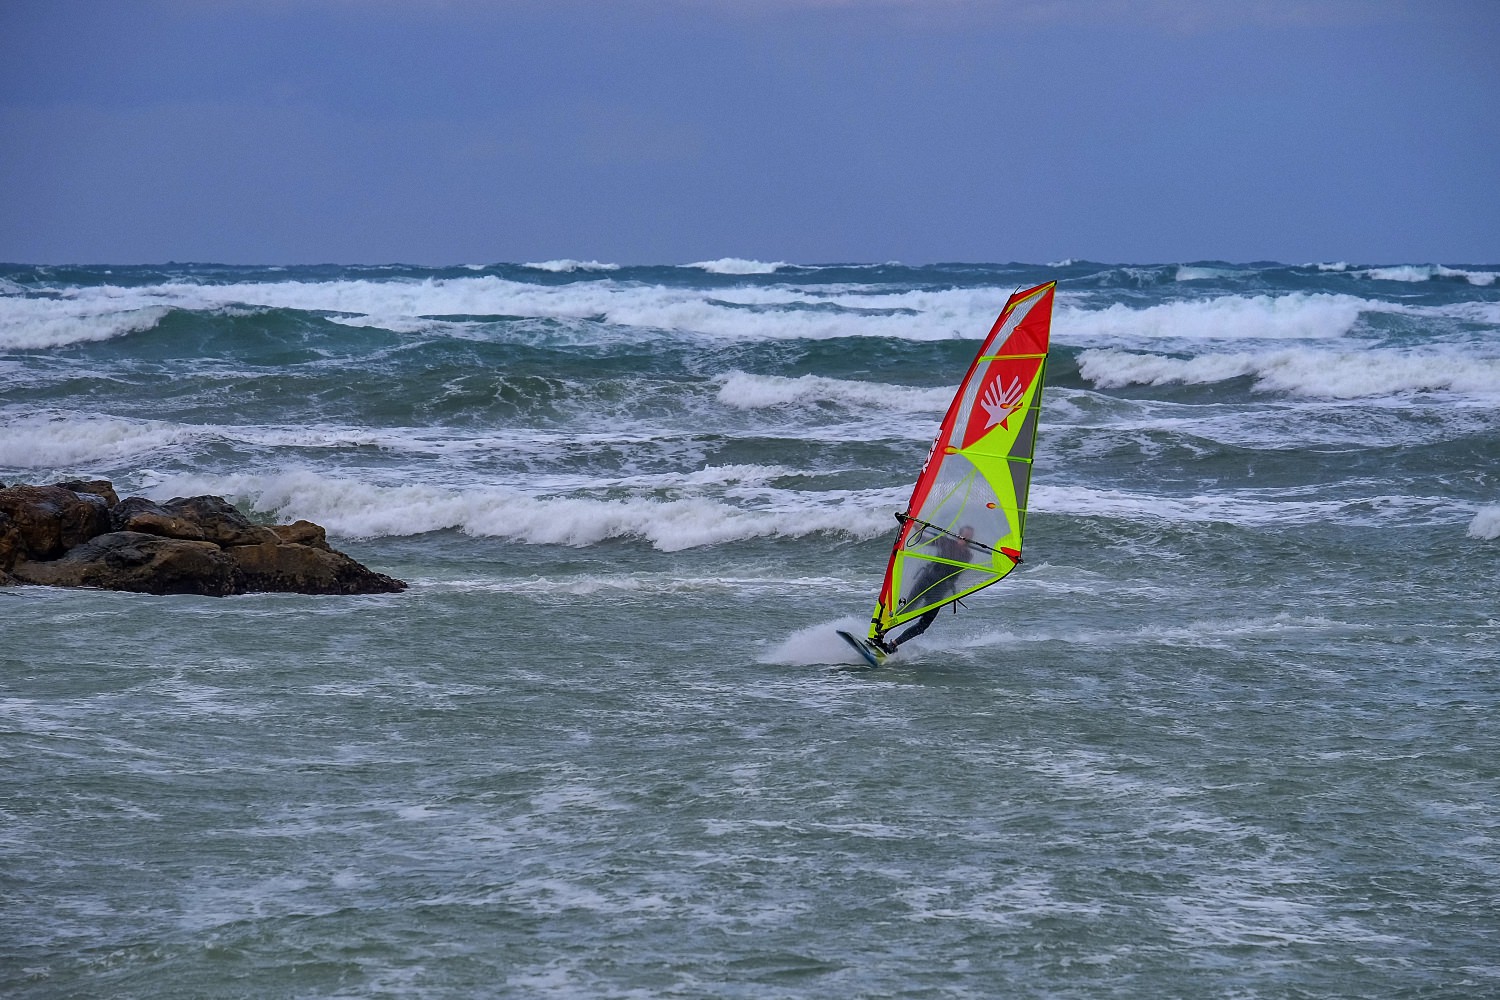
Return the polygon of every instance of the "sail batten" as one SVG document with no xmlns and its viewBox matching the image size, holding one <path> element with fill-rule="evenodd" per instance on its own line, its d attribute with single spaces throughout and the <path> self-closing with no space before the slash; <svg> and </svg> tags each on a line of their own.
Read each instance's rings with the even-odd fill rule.
<svg viewBox="0 0 1500 1000">
<path fill-rule="evenodd" d="M 877 639 L 889 629 L 999 582 L 1020 562 L 1041 395 L 1048 349 L 1055 281 L 1012 294 L 957 388 L 927 459 L 920 472 L 894 545 L 871 624 L 870 636 Z"/>
</svg>

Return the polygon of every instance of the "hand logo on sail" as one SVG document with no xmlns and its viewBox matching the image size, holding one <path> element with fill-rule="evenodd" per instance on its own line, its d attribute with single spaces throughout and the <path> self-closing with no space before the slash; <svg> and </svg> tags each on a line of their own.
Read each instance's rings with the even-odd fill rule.
<svg viewBox="0 0 1500 1000">
<path fill-rule="evenodd" d="M 989 418 L 986 429 L 998 425 L 1005 427 L 1009 415 L 1020 406 L 1025 391 L 1019 376 L 1014 376 L 1008 385 L 1002 390 L 998 379 L 990 383 L 980 401 Z"/>
</svg>

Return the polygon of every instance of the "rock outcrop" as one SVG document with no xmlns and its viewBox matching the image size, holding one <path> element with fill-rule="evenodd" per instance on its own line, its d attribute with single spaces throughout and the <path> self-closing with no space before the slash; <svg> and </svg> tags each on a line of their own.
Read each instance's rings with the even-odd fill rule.
<svg viewBox="0 0 1500 1000">
<path fill-rule="evenodd" d="M 329 546 L 323 528 L 306 520 L 279 526 L 256 525 L 222 497 L 200 496 L 157 503 L 138 496 L 120 500 L 108 480 L 76 480 L 48 486 L 0 486 L 0 586 L 17 583 L 72 587 L 89 587 L 157 594 L 191 594 L 223 596 L 253 592 L 285 592 L 345 595 L 400 592 L 407 584 L 371 570 Z"/>
</svg>

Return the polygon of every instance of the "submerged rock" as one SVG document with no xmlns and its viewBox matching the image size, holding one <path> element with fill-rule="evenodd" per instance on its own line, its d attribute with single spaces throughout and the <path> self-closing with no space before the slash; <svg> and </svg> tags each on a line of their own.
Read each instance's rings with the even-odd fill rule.
<svg viewBox="0 0 1500 1000">
<path fill-rule="evenodd" d="M 325 529 L 306 520 L 279 526 L 256 525 L 222 497 L 200 496 L 157 503 L 138 496 L 120 500 L 108 480 L 76 480 L 49 486 L 0 486 L 0 586 L 18 583 L 90 587 L 157 594 L 193 594 L 221 596 L 251 592 L 286 592 L 345 595 L 400 592 L 407 584 L 371 570 L 327 545 Z"/>
</svg>

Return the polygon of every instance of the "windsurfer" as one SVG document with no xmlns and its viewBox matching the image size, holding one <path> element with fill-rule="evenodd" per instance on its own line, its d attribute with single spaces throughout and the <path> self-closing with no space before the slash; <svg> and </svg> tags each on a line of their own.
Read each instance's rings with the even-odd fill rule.
<svg viewBox="0 0 1500 1000">
<path fill-rule="evenodd" d="M 901 644 L 924 633 L 935 621 L 943 605 L 942 601 L 954 591 L 965 568 L 931 560 L 918 575 L 911 590 L 908 602 L 937 602 L 912 625 L 893 640 L 887 640 L 880 636 L 875 639 L 886 653 L 894 653 Z M 966 525 L 955 535 L 945 533 L 934 543 L 935 554 L 944 559 L 962 563 L 972 562 L 970 542 L 974 535 L 974 527 Z"/>
</svg>

